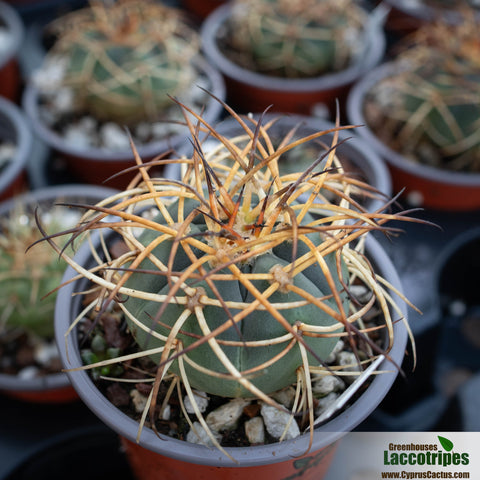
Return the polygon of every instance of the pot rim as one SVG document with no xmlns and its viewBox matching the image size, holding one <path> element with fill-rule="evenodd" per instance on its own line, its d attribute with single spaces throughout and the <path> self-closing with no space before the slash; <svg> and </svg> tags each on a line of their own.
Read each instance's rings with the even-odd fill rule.
<svg viewBox="0 0 480 480">
<path fill-rule="evenodd" d="M 165 456 L 190 463 L 223 467 L 244 467 L 288 461 L 303 455 L 307 450 L 310 436 L 306 433 L 295 439 L 268 445 L 246 447 L 230 447 L 225 450 L 240 463 L 236 464 L 218 450 L 161 435 L 161 439 L 151 429 L 144 428 L 140 436 L 140 446 Z M 398 373 L 396 368 L 389 360 L 384 360 L 379 368 L 387 372 L 375 377 L 370 385 L 353 405 L 330 421 L 315 430 L 311 454 L 331 444 L 353 429 L 373 411 L 387 393 Z M 86 371 L 66 371 L 77 393 L 88 407 L 106 424 L 120 435 L 135 443 L 138 431 L 138 422 L 132 419 L 111 404 L 95 386 Z M 79 296 L 72 302 L 72 294 L 75 290 L 75 283 L 71 282 L 58 291 L 55 313 L 55 335 L 65 369 L 74 368 L 82 364 L 76 342 L 75 331 L 66 339 L 64 333 L 70 325 L 72 314 L 79 311 Z M 374 238 L 369 236 L 366 243 L 369 255 L 380 271 L 398 290 L 402 291 L 401 283 L 396 270 L 386 252 Z M 394 324 L 395 340 L 389 355 L 397 365 L 401 365 L 408 337 L 407 330 L 402 321 Z M 84 244 L 79 249 L 76 260 L 83 265 L 90 256 L 89 244 Z M 72 267 L 68 267 L 63 279 L 63 283 L 77 274 Z M 399 305 L 405 319 L 408 319 L 406 304 L 400 301 Z"/>
<path fill-rule="evenodd" d="M 22 99 L 22 105 L 34 130 L 45 143 L 55 150 L 71 156 L 75 156 L 92 160 L 111 162 L 120 161 L 129 161 L 133 159 L 133 154 L 130 148 L 123 150 L 109 150 L 95 147 L 87 148 L 79 148 L 72 145 L 52 129 L 41 121 L 38 105 L 39 90 L 30 81 L 25 87 Z M 164 139 L 137 146 L 136 148 L 141 158 L 151 158 L 178 146 L 188 135 L 187 129 L 184 133 L 176 133 Z M 197 57 L 194 62 L 200 72 L 206 75 L 211 83 L 211 93 L 221 100 L 226 100 L 226 88 L 222 76 L 203 59 Z M 221 114 L 223 107 L 215 98 L 209 97 L 206 102 L 203 117 L 207 122 L 214 122 Z M 172 106 L 175 105 L 172 99 Z"/>
<path fill-rule="evenodd" d="M 0 0 L 0 19 L 3 20 L 12 37 L 9 47 L 0 58 L 0 69 L 2 69 L 11 59 L 15 57 L 20 48 L 24 35 L 24 26 L 20 16 L 11 6 Z"/>
<path fill-rule="evenodd" d="M 10 123 L 13 128 L 15 137 L 13 140 L 15 144 L 16 149 L 13 157 L 4 168 L 0 175 L 0 192 L 5 191 L 26 167 L 33 145 L 33 136 L 30 127 L 26 118 L 22 111 L 14 103 L 7 99 L 0 96 L 0 118 L 3 117 Z"/>
<path fill-rule="evenodd" d="M 455 10 L 446 8 L 436 8 L 432 6 L 423 4 L 422 2 L 408 2 L 404 0 L 382 0 L 390 7 L 424 21 L 432 21 L 438 18 L 439 14 L 450 24 L 455 24 L 462 21 L 461 13 Z M 480 11 L 475 13 L 475 17 L 480 17 Z"/>
<path fill-rule="evenodd" d="M 0 202 L 0 216 L 11 210 L 19 201 L 24 205 L 36 202 L 43 202 L 63 196 L 68 197 L 88 197 L 101 199 L 107 195 L 111 195 L 118 191 L 107 187 L 84 184 L 72 184 L 67 186 L 63 185 L 48 187 L 28 192 Z M 30 392 L 47 391 L 70 386 L 70 382 L 68 377 L 63 371 L 29 379 L 20 378 L 16 375 L 0 373 L 0 389 L 5 391 Z"/>
<path fill-rule="evenodd" d="M 445 169 L 436 168 L 408 160 L 407 158 L 392 149 L 378 138 L 374 132 L 368 125 L 362 111 L 364 98 L 367 92 L 372 88 L 381 80 L 386 77 L 393 75 L 404 67 L 399 66 L 392 60 L 377 67 L 367 74 L 353 86 L 347 98 L 346 107 L 348 120 L 355 124 L 362 125 L 357 131 L 388 163 L 400 170 L 407 172 L 412 175 L 446 184 L 458 184 L 464 186 L 478 186 L 480 183 L 480 173 L 466 172 L 458 172 Z"/>
<path fill-rule="evenodd" d="M 365 27 L 365 36 L 368 45 L 349 67 L 341 71 L 310 78 L 296 79 L 278 77 L 261 74 L 244 68 L 233 62 L 221 52 L 217 45 L 216 36 L 223 26 L 233 8 L 232 4 L 227 2 L 211 12 L 201 25 L 200 35 L 203 51 L 208 60 L 220 70 L 224 75 L 254 87 L 277 91 L 296 92 L 309 92 L 333 89 L 348 85 L 375 66 L 384 56 L 386 49 L 386 40 L 383 28 L 383 22 L 385 13 L 385 9 L 378 9 L 378 15 L 373 14 Z"/>
</svg>

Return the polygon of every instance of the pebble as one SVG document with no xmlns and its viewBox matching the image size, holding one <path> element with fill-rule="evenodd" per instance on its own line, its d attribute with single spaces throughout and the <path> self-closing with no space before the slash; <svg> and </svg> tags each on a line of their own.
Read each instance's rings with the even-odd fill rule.
<svg viewBox="0 0 480 480">
<path fill-rule="evenodd" d="M 133 389 L 130 393 L 135 410 L 138 413 L 142 413 L 144 410 L 147 404 L 148 397 L 142 394 L 137 390 Z"/>
<path fill-rule="evenodd" d="M 273 399 L 288 409 L 290 409 L 293 405 L 295 397 L 295 390 L 293 387 L 289 387 L 285 389 L 283 389 L 271 395 Z"/>
<path fill-rule="evenodd" d="M 214 447 L 215 445 L 214 443 L 202 426 L 199 422 L 194 422 L 193 425 L 194 429 L 190 429 L 186 437 L 186 441 L 192 443 L 204 445 L 208 447 Z M 217 432 L 212 432 L 217 441 L 221 441 L 221 435 Z"/>
<path fill-rule="evenodd" d="M 336 376 L 332 375 L 324 375 L 326 376 L 317 377 L 312 383 L 312 390 L 315 396 L 323 397 L 333 392 L 343 391 L 345 388 L 345 383 L 341 379 Z"/>
<path fill-rule="evenodd" d="M 4 141 L 6 142 L 0 143 L 0 167 L 2 166 L 13 159 L 15 155 L 16 151 L 16 145 L 12 142 L 8 142 Z"/>
<path fill-rule="evenodd" d="M 289 425 L 288 429 L 284 437 L 284 440 L 294 439 L 300 435 L 300 431 L 297 423 L 295 419 L 291 419 L 291 415 L 287 412 L 266 404 L 262 404 L 261 413 L 265 426 L 269 434 L 278 440 L 283 434 L 288 423 Z"/>
<path fill-rule="evenodd" d="M 206 411 L 209 403 L 209 398 L 205 392 L 195 391 L 194 389 L 193 393 L 195 398 L 195 402 L 197 405 L 198 410 L 202 413 Z M 190 399 L 187 394 L 184 398 L 184 404 L 186 411 L 190 414 L 194 414 L 195 412 L 194 408 Z"/>
<path fill-rule="evenodd" d="M 337 360 L 339 366 L 343 366 L 346 367 L 341 370 L 347 372 L 359 372 L 360 368 L 358 365 L 357 360 L 355 356 L 352 352 L 345 351 L 338 353 Z M 343 380 L 349 383 L 353 382 L 357 377 L 355 374 L 350 376 L 342 376 Z"/>
<path fill-rule="evenodd" d="M 261 417 L 257 416 L 257 417 L 252 418 L 245 422 L 245 433 L 248 439 L 250 444 L 254 445 L 263 444 L 265 441 L 265 430 L 263 421 Z"/>
<path fill-rule="evenodd" d="M 207 415 L 206 422 L 211 429 L 217 432 L 230 430 L 236 427 L 241 416 L 242 416 L 244 407 L 248 405 L 251 401 L 241 398 L 236 398 L 221 406 Z"/>
<path fill-rule="evenodd" d="M 42 365 L 48 365 L 52 360 L 57 359 L 59 355 L 58 349 L 55 343 L 50 343 L 40 342 L 36 347 L 34 351 L 34 357 L 37 362 Z"/>
<path fill-rule="evenodd" d="M 37 367 L 33 366 L 29 366 L 24 368 L 18 372 L 18 378 L 22 380 L 29 380 L 33 379 L 38 376 L 39 371 Z"/>
<path fill-rule="evenodd" d="M 127 150 L 130 146 L 129 138 L 124 129 L 119 126 L 119 125 L 112 122 L 107 122 L 101 127 L 100 131 L 100 135 L 101 141 L 105 148 L 111 150 L 119 151 L 123 150 Z"/>
<path fill-rule="evenodd" d="M 328 358 L 326 362 L 329 364 L 331 364 L 335 362 L 339 353 L 343 351 L 345 345 L 343 340 L 340 339 L 335 346 Z"/>
<path fill-rule="evenodd" d="M 318 399 L 318 403 L 316 408 L 315 410 L 315 414 L 317 417 L 319 416 L 337 400 L 339 396 L 340 395 L 334 392 L 332 392 L 322 398 Z"/>
</svg>

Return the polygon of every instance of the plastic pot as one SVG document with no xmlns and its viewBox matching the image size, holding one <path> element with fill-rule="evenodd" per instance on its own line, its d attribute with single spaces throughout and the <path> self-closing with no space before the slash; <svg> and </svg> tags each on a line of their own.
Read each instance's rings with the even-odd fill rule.
<svg viewBox="0 0 480 480">
<path fill-rule="evenodd" d="M 43 376 L 39 376 L 29 379 L 20 378 L 16 375 L 0 373 L 0 390 L 3 394 L 26 401 L 37 403 L 63 403 L 77 400 L 78 396 L 72 387 L 66 374 L 60 372 Z M 115 191 L 108 188 L 89 185 L 70 185 L 68 186 L 59 186 L 46 188 L 23 194 L 22 196 L 10 199 L 0 204 L 0 216 L 5 216 L 21 202 L 27 212 L 34 212 L 36 207 L 43 205 L 45 211 L 58 200 L 76 203 L 96 203 L 108 195 L 112 195 Z"/>
<path fill-rule="evenodd" d="M 392 188 L 390 174 L 384 162 L 372 148 L 356 134 L 353 129 L 339 131 L 339 142 L 346 139 L 346 142 L 339 146 L 336 152 L 346 171 L 356 178 L 362 179 L 379 192 L 378 198 L 362 198 L 358 200 L 367 210 L 372 211 L 382 208 L 387 199 L 391 198 Z M 275 118 L 279 120 L 269 129 L 269 133 L 272 138 L 282 139 L 291 129 L 300 125 L 295 138 L 309 135 L 320 131 L 334 128 L 335 124 L 317 117 L 274 113 L 268 113 L 264 116 L 263 125 Z M 229 138 L 246 133 L 235 119 L 230 117 L 216 126 L 217 132 Z M 328 134 L 317 139 L 330 146 L 334 134 Z M 252 116 L 258 120 L 261 115 L 256 113 Z M 209 138 L 207 142 L 218 142 L 214 138 Z M 204 151 L 208 147 L 208 143 L 204 145 Z M 318 150 L 319 154 L 323 151 L 319 146 Z M 253 130 L 253 124 L 249 124 Z M 187 155 L 192 154 L 188 151 Z"/>
<path fill-rule="evenodd" d="M 21 83 L 17 56 L 21 45 L 24 33 L 24 28 L 22 20 L 16 11 L 10 6 L 5 3 L 0 1 L 0 26 L 4 26 L 9 31 L 10 41 L 7 48 L 2 47 L 0 51 L 0 95 L 13 101 L 16 101 L 20 90 Z"/>
<path fill-rule="evenodd" d="M 376 376 L 358 399 L 345 411 L 315 430 L 312 449 L 307 454 L 309 435 L 305 434 L 295 439 L 269 445 L 229 448 L 225 449 L 239 462 L 234 462 L 218 450 L 163 436 L 159 437 L 150 429 L 144 428 L 137 444 L 138 423 L 111 404 L 96 387 L 86 371 L 68 371 L 72 384 L 86 405 L 106 424 L 122 437 L 132 469 L 139 480 L 191 478 L 215 478 L 245 479 L 257 474 L 266 479 L 289 479 L 298 477 L 319 480 L 327 469 L 333 453 L 335 442 L 347 432 L 352 430 L 372 412 L 388 391 L 397 374 L 396 368 L 386 360 L 379 368 L 387 373 Z M 79 311 L 82 298 L 71 295 L 85 287 L 86 279 L 70 283 L 61 289 L 57 298 L 55 321 L 56 337 L 65 368 L 74 368 L 82 365 L 75 330 L 68 337 L 68 359 L 64 334 Z M 382 276 L 401 290 L 400 282 L 395 269 L 384 250 L 372 237 L 367 242 L 367 255 Z M 401 364 L 407 340 L 407 332 L 402 322 L 395 322 L 396 339 L 390 354 L 397 365 Z M 79 264 L 88 265 L 91 260 L 89 245 L 82 245 L 78 251 L 76 259 Z M 68 281 L 77 274 L 70 268 L 66 271 L 63 281 Z M 405 305 L 401 305 L 403 316 L 407 316 Z"/>
<path fill-rule="evenodd" d="M 26 188 L 26 168 L 28 160 L 32 152 L 33 140 L 33 136 L 28 122 L 21 110 L 13 103 L 7 99 L 0 97 L 0 141 L 8 141 L 14 143 L 16 149 L 12 159 L 5 165 L 0 173 L 0 200 L 4 200 L 20 192 Z"/>
<path fill-rule="evenodd" d="M 254 112 L 263 111 L 268 105 L 273 105 L 272 110 L 280 112 L 289 112 L 310 115 L 321 104 L 328 107 L 331 113 L 335 115 L 336 100 L 343 101 L 351 84 L 357 80 L 381 61 L 385 52 L 385 36 L 381 25 L 383 20 L 372 14 L 369 24 L 365 28 L 365 36 L 361 40 L 365 46 L 362 54 L 345 70 L 316 77 L 303 79 L 291 79 L 269 76 L 248 70 L 231 61 L 228 57 L 223 54 L 218 44 L 218 38 L 230 15 L 232 5 L 226 4 L 213 11 L 202 24 L 201 33 L 202 48 L 207 58 L 224 76 L 227 88 L 227 101 L 239 112 Z"/>
<path fill-rule="evenodd" d="M 406 198 L 418 205 L 440 210 L 462 211 L 473 210 L 480 208 L 480 174 L 457 172 L 432 167 L 411 161 L 391 148 L 379 139 L 366 122 L 364 114 L 364 100 L 367 93 L 374 88 L 377 83 L 386 77 L 395 75 L 398 68 L 392 61 L 373 70 L 351 88 L 347 101 L 347 116 L 351 123 L 364 125 L 356 131 L 387 163 L 391 173 L 394 191 L 395 192 L 405 189 Z"/>
<path fill-rule="evenodd" d="M 67 168 L 78 181 L 93 184 L 101 184 L 112 175 L 136 164 L 130 148 L 120 151 L 114 151 L 97 148 L 80 148 L 72 145 L 42 121 L 39 105 L 39 91 L 31 84 L 27 84 L 22 99 L 23 106 L 35 132 L 42 141 L 51 148 L 53 154 L 59 155 L 66 163 Z M 146 144 L 137 146 L 137 151 L 144 162 L 150 160 L 158 155 L 178 146 L 189 133 L 185 126 L 185 133 L 178 133 L 164 139 Z M 204 61 L 198 60 L 197 65 L 200 71 L 207 76 L 211 85 L 211 93 L 221 99 L 225 99 L 225 87 L 221 75 Z M 203 117 L 207 122 L 213 122 L 220 116 L 223 106 L 213 98 L 209 98 L 205 106 Z M 130 179 L 125 176 L 120 176 L 108 182 L 108 186 L 115 188 L 124 188 Z"/>
</svg>

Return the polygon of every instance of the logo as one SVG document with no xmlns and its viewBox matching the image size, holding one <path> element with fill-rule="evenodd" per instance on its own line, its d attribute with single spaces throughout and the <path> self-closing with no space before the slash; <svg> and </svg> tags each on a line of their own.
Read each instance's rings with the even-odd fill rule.
<svg viewBox="0 0 480 480">
<path fill-rule="evenodd" d="M 464 466 L 470 463 L 469 453 L 455 451 L 454 445 L 452 441 L 442 436 L 437 436 L 438 443 L 401 443 L 397 444 L 393 443 L 389 443 L 388 450 L 384 450 L 384 465 L 399 466 L 421 466 L 425 465 L 430 466 Z"/>
</svg>

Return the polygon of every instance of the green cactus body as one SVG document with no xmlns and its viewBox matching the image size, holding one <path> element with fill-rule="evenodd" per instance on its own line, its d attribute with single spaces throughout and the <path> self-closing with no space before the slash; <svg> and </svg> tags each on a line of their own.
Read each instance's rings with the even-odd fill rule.
<svg viewBox="0 0 480 480">
<path fill-rule="evenodd" d="M 59 39 L 52 52 L 66 59 L 66 65 L 63 85 L 73 88 L 74 102 L 78 110 L 89 112 L 100 120 L 113 121 L 126 126 L 144 120 L 153 121 L 158 119 L 162 110 L 173 105 L 168 95 L 177 96 L 190 86 L 196 73 L 190 61 L 198 51 L 198 40 L 195 32 L 188 27 L 174 10 L 148 1 L 136 2 L 129 0 L 117 3 L 104 12 L 101 6 L 70 14 L 57 25 Z"/>
<path fill-rule="evenodd" d="M 34 218 L 20 213 L 2 221 L 2 232 L 0 236 L 0 288 L 2 293 L 0 297 L 1 322 L 0 329 L 13 329 L 18 328 L 42 338 L 53 338 L 53 318 L 56 294 L 47 295 L 56 289 L 66 267 L 66 263 L 57 256 L 59 255 L 45 244 L 40 244 L 26 253 L 27 248 L 35 241 L 41 238 L 35 224 Z M 61 223 L 54 222 L 53 228 L 58 228 Z"/>
<path fill-rule="evenodd" d="M 245 317 L 238 325 L 238 330 L 232 326 L 218 336 L 218 340 L 235 342 L 239 345 L 222 347 L 226 355 L 239 372 L 255 371 L 251 380 L 254 385 L 267 394 L 285 387 L 295 382 L 297 368 L 303 364 L 298 344 L 280 359 L 256 372 L 258 365 L 266 364 L 285 349 L 292 338 L 285 339 L 279 344 L 253 346 L 252 342 L 273 340 L 286 335 L 287 331 L 266 310 L 256 309 Z M 145 349 L 161 345 L 164 341 L 153 338 L 149 329 L 166 336 L 185 310 L 185 305 L 170 303 L 159 319 L 162 325 L 154 323 L 161 303 L 130 297 L 124 307 L 147 328 L 141 329 L 130 321 L 130 328 L 138 343 Z M 253 395 L 235 380 L 227 380 L 197 371 L 186 364 L 186 371 L 193 387 L 214 394 L 226 397 L 250 396 Z M 268 274 L 273 267 L 287 267 L 292 260 L 292 245 L 286 241 L 268 252 L 255 257 L 239 267 L 243 274 Z M 333 325 L 337 321 L 311 303 L 284 310 L 278 307 L 291 326 L 299 323 L 320 326 Z M 331 290 L 319 265 L 313 265 L 294 277 L 294 284 L 316 298 L 331 297 Z M 225 302 L 251 303 L 256 299 L 236 279 L 215 281 L 215 286 Z M 171 287 L 164 276 L 137 272 L 129 280 L 126 286 L 134 285 L 144 291 L 166 295 Z M 200 366 L 215 372 L 229 373 L 207 343 L 196 348 L 186 355 Z M 193 311 L 181 328 L 182 333 L 177 336 L 186 348 L 204 334 Z M 332 336 L 328 338 L 305 338 L 306 343 L 321 359 L 325 361 L 338 341 L 338 337 Z M 230 321 L 222 306 L 206 306 L 202 309 L 210 331 Z M 302 303 L 302 297 L 292 292 L 283 292 L 278 290 L 269 297 L 269 301 L 276 304 Z M 158 246 L 153 253 L 166 266 L 171 248 L 171 242 Z M 172 270 L 181 271 L 191 264 L 184 251 L 178 251 Z M 190 282 L 198 292 L 201 288 L 209 298 L 216 298 L 206 281 Z M 272 285 L 270 280 L 252 280 L 259 292 L 264 292 Z M 152 241 L 153 232 L 145 232 L 139 239 L 146 246 Z M 336 272 L 334 255 L 329 255 L 326 259 L 331 272 Z M 157 270 L 148 259 L 139 268 L 146 270 Z M 333 298 L 325 301 L 334 310 L 339 311 Z M 194 224 L 198 232 L 206 229 L 199 215 L 200 224 Z M 308 247 L 302 246 L 297 253 L 299 257 L 307 253 Z M 342 287 L 337 274 L 335 281 L 337 289 L 341 291 Z M 232 317 L 242 310 L 232 308 L 229 313 Z M 169 369 L 178 373 L 178 365 L 174 364 Z M 316 238 L 320 241 L 319 234 L 309 234 Z M 158 362 L 160 355 L 155 355 L 154 360 Z M 219 272 L 228 275 L 226 269 Z M 212 267 L 205 265 L 207 272 Z M 305 222 L 313 220 L 308 216 Z M 344 293 L 342 299 L 347 301 Z M 315 361 L 311 356 L 310 361 Z"/>
<path fill-rule="evenodd" d="M 356 40 L 361 34 L 365 13 L 353 2 L 345 0 L 340 2 L 308 0 L 294 2 L 267 0 L 259 1 L 241 0 L 236 2 L 238 10 L 233 16 L 231 28 L 232 45 L 241 52 L 240 58 L 249 58 L 257 71 L 275 76 L 294 77 L 308 77 L 317 76 L 327 72 L 340 70 L 347 67 L 352 58 Z"/>
</svg>

